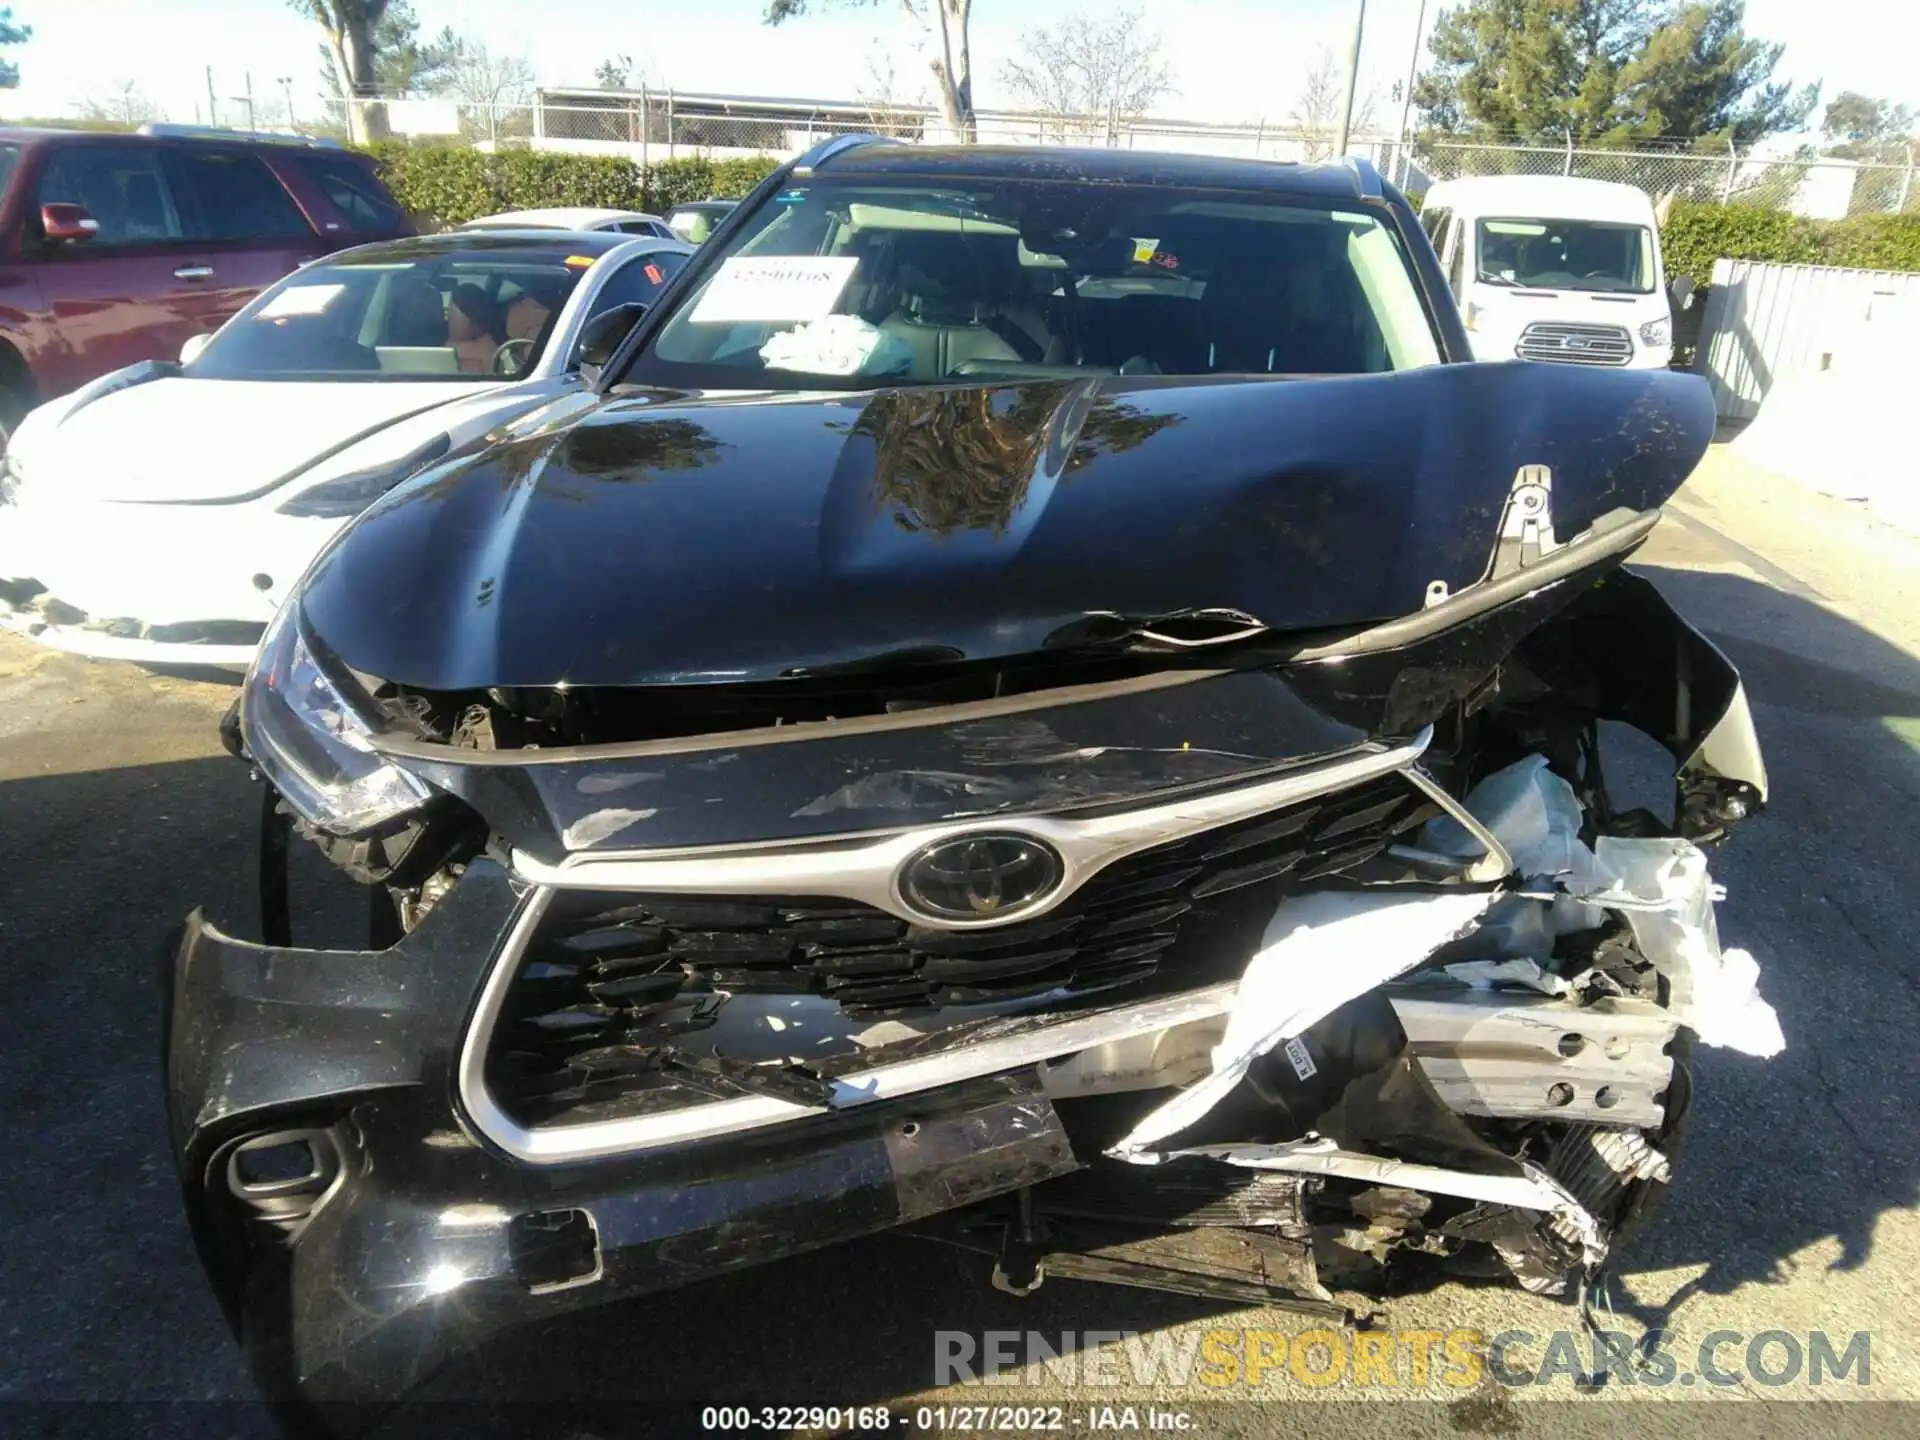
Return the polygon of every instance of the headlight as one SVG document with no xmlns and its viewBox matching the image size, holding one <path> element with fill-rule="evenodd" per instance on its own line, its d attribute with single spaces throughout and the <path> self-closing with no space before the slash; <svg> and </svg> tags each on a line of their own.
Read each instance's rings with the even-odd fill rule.
<svg viewBox="0 0 1920 1440">
<path fill-rule="evenodd" d="M 423 782 L 378 755 L 371 746 L 372 728 L 316 659 L 302 626 L 297 599 L 289 598 L 267 629 L 242 693 L 241 728 L 251 758 L 301 818 L 335 834 L 359 833 L 420 807 L 432 793 Z"/>
<path fill-rule="evenodd" d="M 397 462 L 350 473 L 313 486 L 280 505 L 279 513 L 295 517 L 347 519 L 358 515 L 376 500 L 424 467 L 445 455 L 451 447 L 450 436 L 442 434 Z"/>
<path fill-rule="evenodd" d="M 1669 344 L 1671 336 L 1671 322 L 1669 318 L 1660 318 L 1641 325 L 1638 332 L 1643 344 L 1650 347 L 1659 347 Z"/>
</svg>

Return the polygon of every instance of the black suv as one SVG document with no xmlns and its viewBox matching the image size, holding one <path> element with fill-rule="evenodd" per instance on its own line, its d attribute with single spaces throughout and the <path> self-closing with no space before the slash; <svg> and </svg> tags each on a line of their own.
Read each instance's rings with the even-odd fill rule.
<svg viewBox="0 0 1920 1440">
<path fill-rule="evenodd" d="M 1641 726 L 1676 757 L 1675 845 L 1717 838 L 1766 795 L 1737 675 L 1621 564 L 1712 435 L 1708 390 L 1683 374 L 1475 363 L 1411 208 L 1364 163 L 1303 167 L 1105 151 L 942 149 L 843 139 L 780 169 L 733 212 L 601 365 L 596 392 L 402 484 L 345 530 L 275 617 L 228 734 L 270 785 L 263 945 L 190 918 L 172 972 L 167 1079 L 182 1181 L 206 1263 L 270 1388 L 308 1398 L 394 1396 L 504 1327 L 895 1227 L 989 1252 L 1010 1289 L 1053 1271 L 1349 1318 L 1316 1277 L 1391 1291 L 1408 1274 L 1510 1274 L 1535 1291 L 1588 1282 L 1665 1181 L 1664 1135 L 1681 1122 L 1682 959 L 1642 953 L 1617 915 L 1580 941 L 1593 982 L 1500 1032 L 1484 1077 L 1461 1045 L 1492 1003 L 1428 953 L 1496 902 L 1521 860 L 1467 800 L 1551 765 L 1598 832 L 1643 838 L 1667 822 L 1612 810 L 1586 748 L 1602 715 Z M 281 866 L 289 824 L 374 893 L 377 924 L 363 951 L 296 950 Z M 1402 920 L 1262 986 L 1242 981 L 1282 937 L 1389 910 Z M 1389 979 L 1419 968 L 1429 981 L 1405 1012 Z M 1222 1064 L 1222 1032 L 1256 1041 Z"/>
</svg>

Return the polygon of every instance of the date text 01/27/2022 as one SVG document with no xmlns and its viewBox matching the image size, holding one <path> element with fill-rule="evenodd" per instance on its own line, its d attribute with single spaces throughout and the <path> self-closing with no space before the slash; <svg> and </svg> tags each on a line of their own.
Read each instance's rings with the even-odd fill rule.
<svg viewBox="0 0 1920 1440">
<path fill-rule="evenodd" d="M 966 1433 L 1023 1433 L 1081 1431 L 1137 1431 L 1188 1432 L 1194 1428 L 1194 1417 L 1182 1410 L 1120 1404 L 1071 1407 L 1056 1405 L 961 1405 L 920 1406 L 898 1413 L 884 1406 L 708 1406 L 700 1412 L 703 1431 L 738 1431 L 845 1430 L 879 1432 L 891 1430 Z"/>
</svg>

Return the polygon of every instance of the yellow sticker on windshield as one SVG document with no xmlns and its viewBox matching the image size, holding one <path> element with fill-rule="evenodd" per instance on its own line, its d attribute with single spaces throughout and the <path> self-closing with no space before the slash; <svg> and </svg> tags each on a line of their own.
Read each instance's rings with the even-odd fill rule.
<svg viewBox="0 0 1920 1440">
<path fill-rule="evenodd" d="M 594 257 L 577 255 L 571 255 L 565 258 L 564 264 L 571 267 L 588 267 L 594 263 Z"/>
<path fill-rule="evenodd" d="M 1144 238 L 1134 237 L 1133 259 L 1135 263 L 1150 263 L 1158 249 L 1159 243 L 1157 238 Z"/>
</svg>

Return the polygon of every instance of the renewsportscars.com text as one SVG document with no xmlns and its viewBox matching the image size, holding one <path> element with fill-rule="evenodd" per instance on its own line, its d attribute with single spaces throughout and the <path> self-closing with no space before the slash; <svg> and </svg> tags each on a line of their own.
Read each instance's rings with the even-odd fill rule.
<svg viewBox="0 0 1920 1440">
<path fill-rule="evenodd" d="M 1659 1332 L 1637 1340 L 1623 1333 L 1574 1331 L 1386 1330 L 1343 1332 L 1320 1327 L 1298 1331 L 1221 1328 L 1193 1334 L 1098 1331 L 935 1331 L 934 1384 L 1133 1386 L 1196 1384 L 1220 1390 L 1291 1382 L 1313 1388 L 1347 1385 L 1448 1391 L 1474 1389 L 1487 1379 L 1508 1387 L 1592 1384 L 1603 1376 L 1609 1383 L 1652 1386 L 1779 1387 L 1872 1384 L 1870 1333 L 1712 1330 L 1695 1342 Z"/>
</svg>

